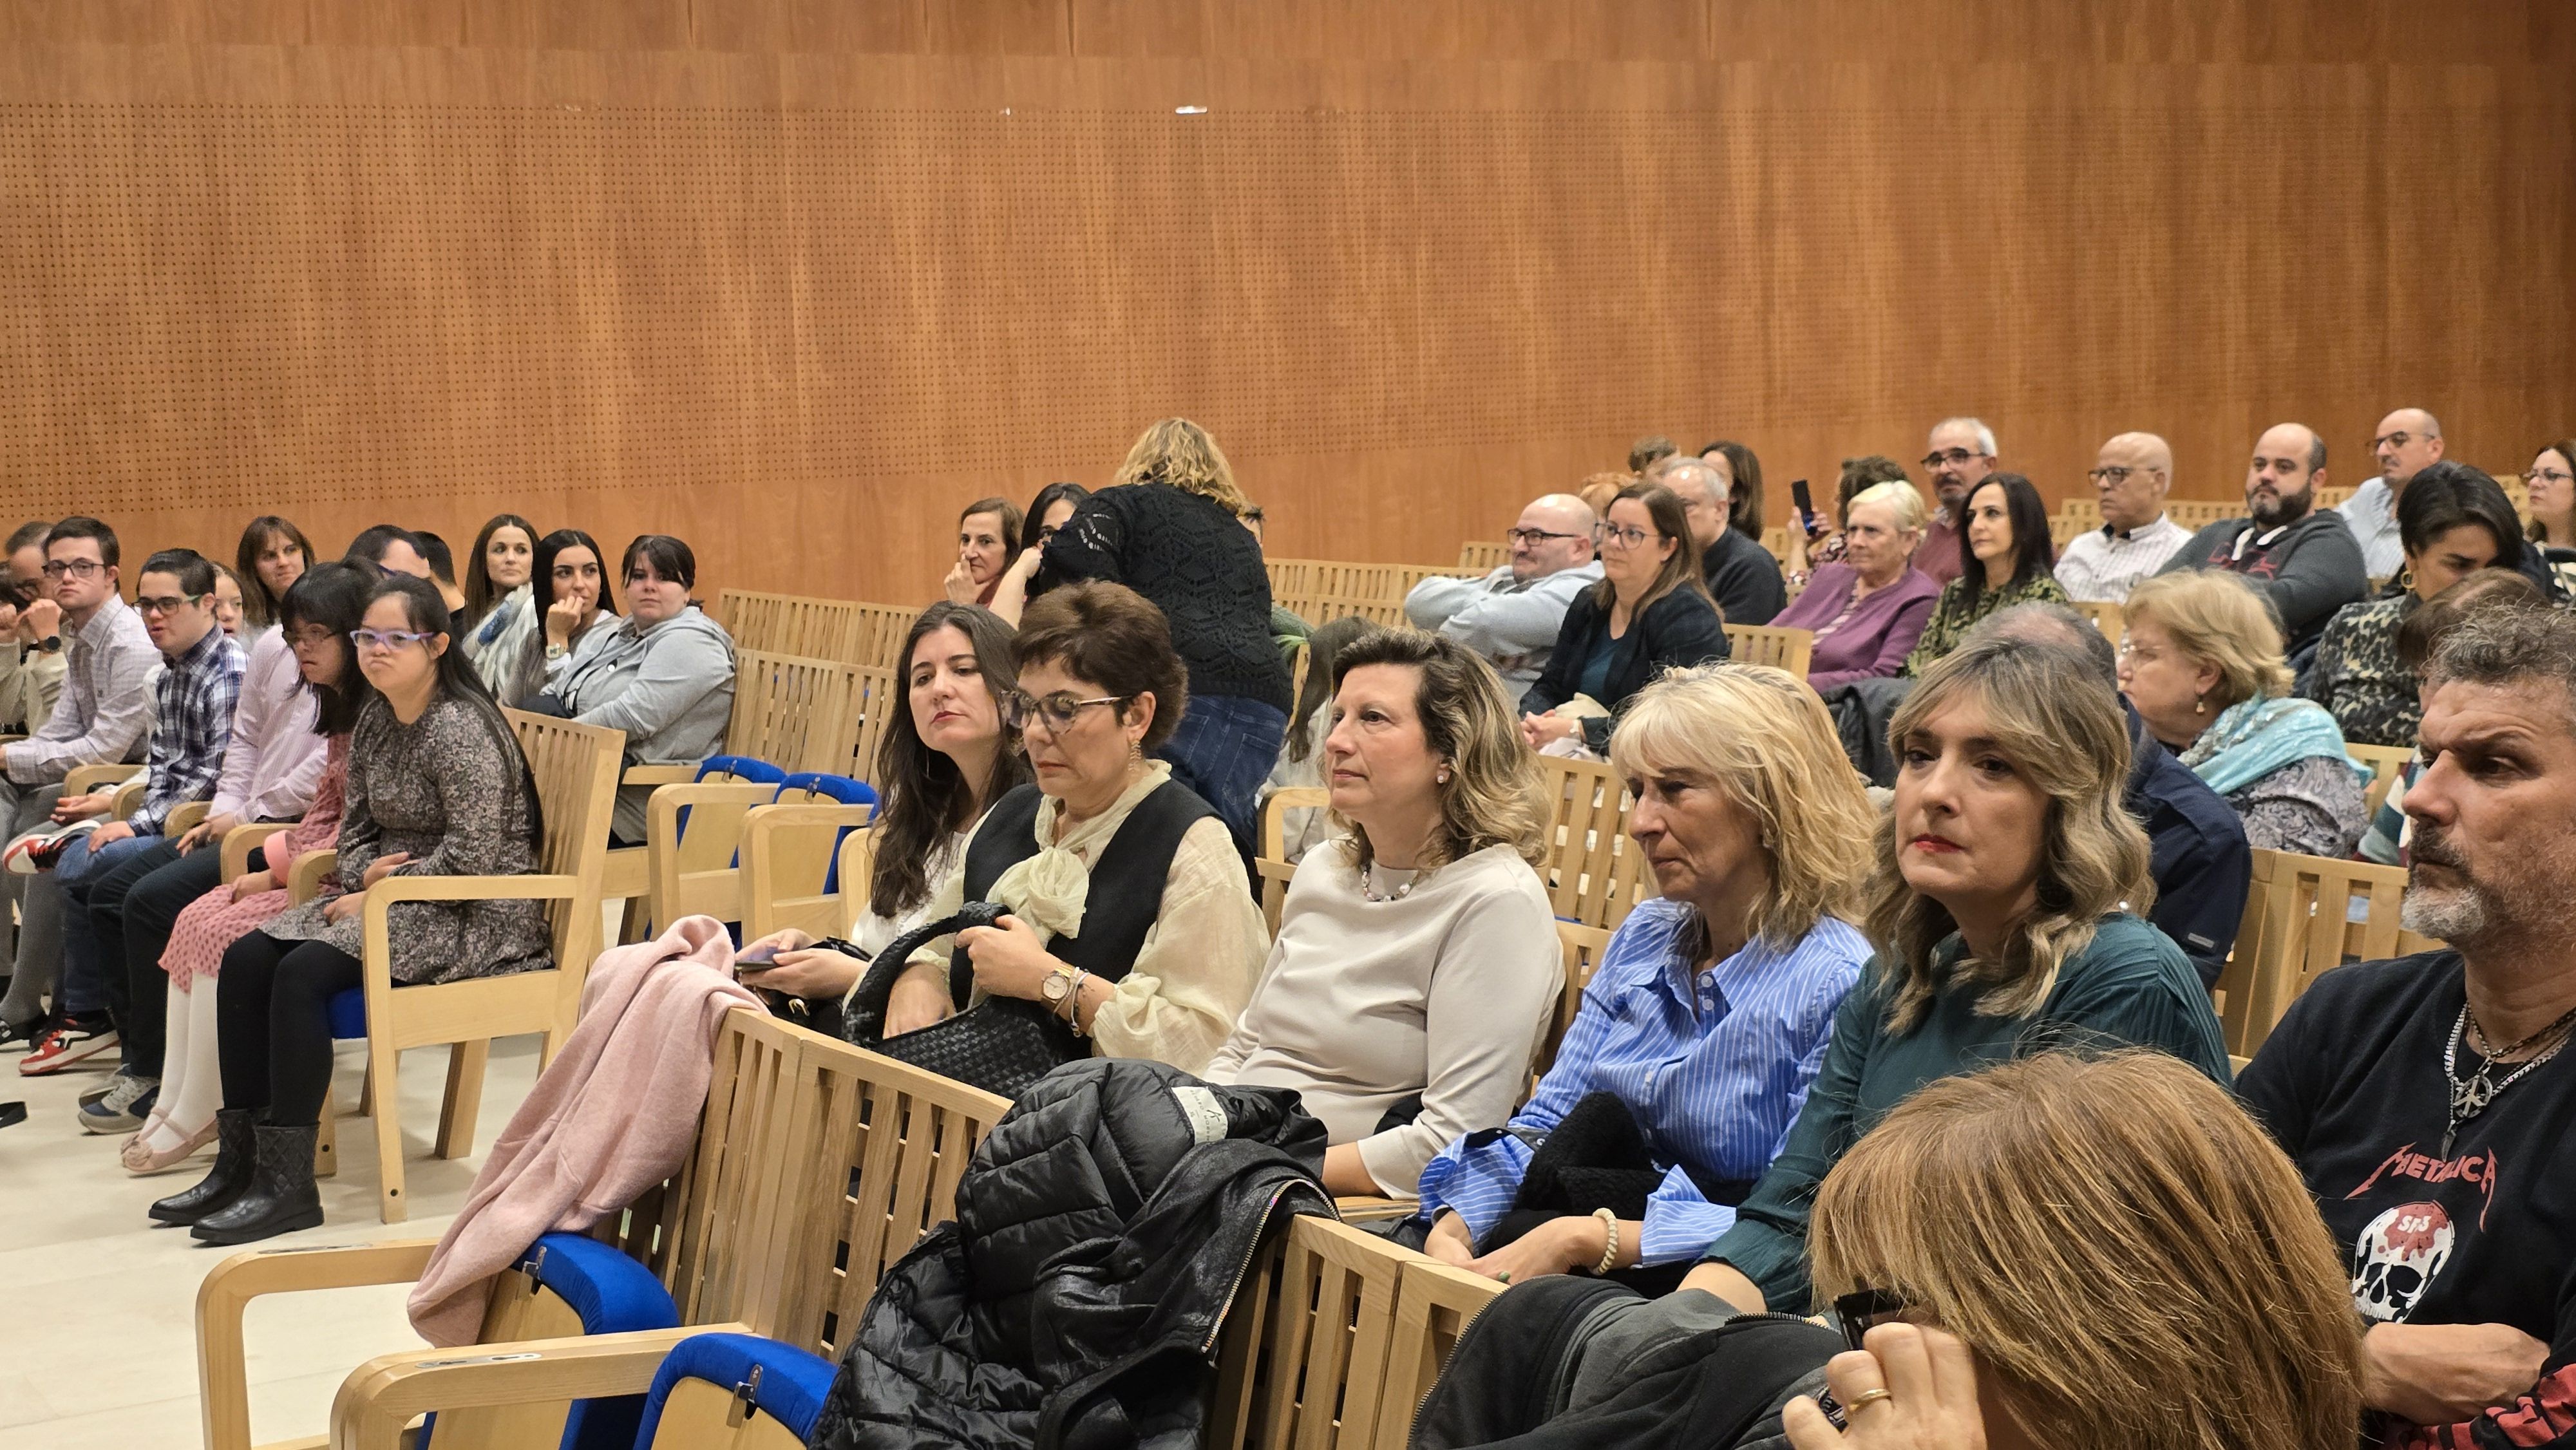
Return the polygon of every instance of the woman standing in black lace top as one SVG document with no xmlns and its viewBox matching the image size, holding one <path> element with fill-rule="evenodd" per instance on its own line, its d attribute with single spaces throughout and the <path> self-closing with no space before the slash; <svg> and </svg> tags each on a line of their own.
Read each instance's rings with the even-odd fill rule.
<svg viewBox="0 0 2576 1450">
<path fill-rule="evenodd" d="M 1076 580 L 1094 579 L 1124 584 L 1158 606 L 1169 619 L 1173 646 L 1188 667 L 1188 707 L 1177 729 L 1158 752 L 1178 779 L 1215 807 L 1241 846 L 1252 841 L 1259 788 L 1279 756 L 1290 702 L 1290 677 L 1269 629 L 1270 591 L 1259 543 L 1241 521 L 1250 504 L 1235 485 L 1226 458 L 1204 428 L 1177 417 L 1156 422 L 1139 438 L 1109 487 L 1085 499 L 1045 546 L 1036 591 Z"/>
</svg>

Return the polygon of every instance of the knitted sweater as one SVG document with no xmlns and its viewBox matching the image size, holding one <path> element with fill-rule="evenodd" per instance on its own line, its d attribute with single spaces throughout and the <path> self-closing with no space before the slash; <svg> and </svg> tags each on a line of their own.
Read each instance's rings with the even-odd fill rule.
<svg viewBox="0 0 2576 1450">
<path fill-rule="evenodd" d="M 1212 500 L 1166 484 L 1149 483 L 1104 489 L 1088 497 L 1045 546 L 1035 593 L 1062 583 L 1093 579 L 1124 584 L 1158 606 L 1170 622 L 1173 647 L 1188 668 L 1188 688 L 1194 695 L 1251 697 L 1287 714 L 1292 704 L 1289 673 L 1270 631 L 1270 589 L 1259 543 L 1231 512 Z"/>
</svg>

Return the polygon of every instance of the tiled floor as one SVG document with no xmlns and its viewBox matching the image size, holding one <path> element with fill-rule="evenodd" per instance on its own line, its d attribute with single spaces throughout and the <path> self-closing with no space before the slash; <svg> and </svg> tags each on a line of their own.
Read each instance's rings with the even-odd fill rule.
<svg viewBox="0 0 2576 1450">
<path fill-rule="evenodd" d="M 116 1139 L 83 1135 L 73 1120 L 79 1093 L 104 1081 L 102 1072 L 74 1069 L 49 1079 L 20 1079 L 12 1055 L 0 1055 L 0 1099 L 26 1100 L 30 1120 L 0 1132 L 0 1285 L 7 1286 L 13 1309 L 0 1317 L 0 1450 L 180 1450 L 200 1443 L 193 1312 L 199 1280 L 227 1252 L 197 1245 L 184 1231 L 152 1226 L 142 1210 L 152 1201 L 197 1181 L 212 1150 L 182 1169 L 152 1179 L 132 1179 L 119 1167 Z M 326 1225 L 266 1245 L 335 1244 L 437 1236 L 462 1202 L 477 1166 L 534 1080 L 536 1039 L 496 1042 L 473 1157 L 449 1162 L 428 1155 L 446 1068 L 444 1047 L 407 1052 L 400 1073 L 412 1218 L 391 1227 L 379 1222 L 369 1122 L 351 1115 L 340 1118 L 342 1171 L 322 1184 Z M 276 1297 L 252 1304 L 247 1332 L 253 1440 L 258 1443 L 324 1432 L 332 1398 L 349 1369 L 368 1357 L 419 1345 L 403 1315 L 404 1290 L 398 1287 Z M 342 1050 L 335 1096 L 345 1115 L 357 1100 L 361 1047 L 349 1043 Z"/>
</svg>

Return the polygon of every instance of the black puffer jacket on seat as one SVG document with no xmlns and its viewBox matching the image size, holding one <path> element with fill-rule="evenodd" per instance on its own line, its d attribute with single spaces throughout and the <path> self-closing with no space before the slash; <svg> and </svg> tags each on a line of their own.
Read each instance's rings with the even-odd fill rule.
<svg viewBox="0 0 2576 1450">
<path fill-rule="evenodd" d="M 1291 1214 L 1335 1211 L 1319 1180 L 1327 1133 L 1288 1090 L 1213 1086 L 1160 1062 L 1090 1058 L 1057 1068 L 1028 1089 L 979 1146 L 957 1190 L 957 1221 L 940 1225 L 890 1270 L 864 1312 L 809 1443 L 824 1450 L 1022 1446 L 1175 1450 L 1200 1443 L 1213 1381 L 1213 1349 L 1225 1314 L 1267 1234 L 1283 1230 Z"/>
</svg>

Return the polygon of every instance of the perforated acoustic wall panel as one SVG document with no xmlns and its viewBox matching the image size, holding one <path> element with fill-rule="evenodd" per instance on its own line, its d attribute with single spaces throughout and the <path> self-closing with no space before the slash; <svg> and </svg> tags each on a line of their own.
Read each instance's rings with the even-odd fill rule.
<svg viewBox="0 0 2576 1450">
<path fill-rule="evenodd" d="M 2515 5 L 2430 30 L 2387 7 L 2288 6 L 2305 21 L 2261 34 L 2253 0 L 2124 11 L 2126 29 L 2068 30 L 2049 2 L 1433 7 L 1403 23 L 1364 8 L 1220 0 L 1156 5 L 554 5 L 492 3 L 395 7 L 26 5 L 0 25 L 0 485 L 14 514 L 103 513 L 141 546 L 182 541 L 225 554 L 249 514 L 287 512 L 328 548 L 379 517 L 440 529 L 459 547 L 501 506 L 603 537 L 676 531 L 701 549 L 702 581 L 912 601 L 934 591 L 958 504 L 1064 477 L 1099 483 L 1146 421 L 1181 412 L 1211 425 L 1270 514 L 1277 553 L 1429 561 L 1498 530 L 1525 497 L 1616 461 L 1637 432 L 1744 439 L 1765 456 L 1775 493 L 1860 451 L 1914 457 L 1933 417 L 1975 410 L 2002 432 L 2007 460 L 2063 494 L 2108 433 L 2148 427 L 2176 441 L 2183 494 L 2226 495 L 2260 426 L 2292 416 L 2326 429 L 2339 482 L 2357 481 L 2372 421 L 2398 402 L 2434 407 L 2463 457 L 2511 469 L 2576 416 L 2567 334 L 2576 126 L 2562 75 L 2576 29 Z"/>
</svg>

